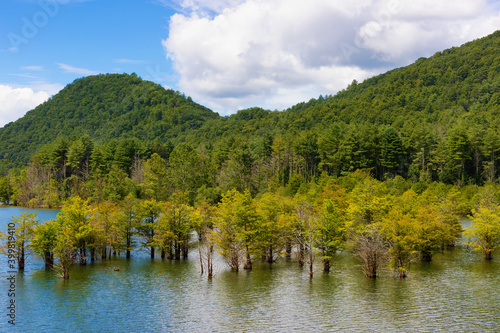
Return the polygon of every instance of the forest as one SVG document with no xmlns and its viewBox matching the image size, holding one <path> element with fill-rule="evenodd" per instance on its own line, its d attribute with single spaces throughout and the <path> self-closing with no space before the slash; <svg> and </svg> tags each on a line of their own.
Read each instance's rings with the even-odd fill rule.
<svg viewBox="0 0 500 333">
<path fill-rule="evenodd" d="M 253 260 L 275 261 L 277 256 L 292 257 L 314 273 L 313 263 L 321 262 L 323 270 L 328 271 L 337 251 L 348 249 L 363 263 L 363 273 L 369 277 L 377 276 L 379 268 L 389 265 L 398 277 L 407 277 L 411 261 L 430 260 L 435 253 L 456 245 L 463 233 L 459 218 L 470 217 L 473 225 L 465 233 L 466 243 L 490 260 L 500 243 L 500 188 L 498 184 L 500 151 L 500 31 L 459 47 L 438 52 L 433 56 L 358 83 L 354 81 L 344 90 L 333 96 L 322 96 L 279 112 L 253 108 L 222 117 L 181 94 L 140 79 L 134 74 L 112 74 L 93 76 L 76 80 L 51 99 L 0 130 L 3 145 L 0 149 L 0 202 L 28 207 L 63 207 L 57 220 L 38 225 L 34 216 L 27 214 L 17 217 L 16 254 L 21 270 L 26 253 L 33 251 L 43 256 L 48 267 L 56 262 L 65 278 L 71 264 L 109 258 L 112 252 L 125 252 L 128 257 L 134 248 L 148 248 L 151 255 L 174 260 L 187 257 L 190 248 L 198 248 L 201 270 L 211 277 L 214 250 L 223 256 L 232 269 L 251 269 Z"/>
</svg>

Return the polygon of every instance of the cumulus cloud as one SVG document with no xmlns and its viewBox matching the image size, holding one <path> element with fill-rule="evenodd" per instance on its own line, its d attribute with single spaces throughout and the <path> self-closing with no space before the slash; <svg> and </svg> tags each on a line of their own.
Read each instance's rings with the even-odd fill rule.
<svg viewBox="0 0 500 333">
<path fill-rule="evenodd" d="M 0 126 L 2 126 L 21 117 L 28 111 L 47 100 L 50 96 L 47 91 L 36 91 L 31 88 L 15 88 L 8 85 L 0 85 Z"/>
<path fill-rule="evenodd" d="M 196 100 L 222 113 L 229 113 L 245 107 L 258 106 L 281 109 L 322 94 L 330 94 L 344 88 L 355 78 L 359 81 L 392 68 L 408 64 L 422 56 L 429 56 L 438 51 L 491 33 L 500 26 L 499 7 L 484 0 L 471 1 L 467 0 L 416 1 L 404 0 L 362 0 L 356 1 L 328 0 L 180 0 L 175 2 L 162 0 L 183 9 L 171 17 L 168 37 L 162 43 L 180 78 L 178 87 Z"/>
</svg>

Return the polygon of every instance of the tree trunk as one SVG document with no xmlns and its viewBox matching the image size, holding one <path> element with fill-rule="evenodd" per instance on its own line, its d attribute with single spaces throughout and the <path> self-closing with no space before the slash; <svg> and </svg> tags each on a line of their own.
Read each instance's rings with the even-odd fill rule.
<svg viewBox="0 0 500 333">
<path fill-rule="evenodd" d="M 53 262 L 53 257 L 50 251 L 46 251 L 44 254 L 44 259 L 45 267 L 48 268 L 52 268 L 53 266 L 54 260 Z"/>
<path fill-rule="evenodd" d="M 91 248 L 90 251 L 90 258 L 91 262 L 94 262 L 95 260 L 95 248 Z"/>
<path fill-rule="evenodd" d="M 131 258 L 131 250 L 130 252 L 131 244 L 131 239 L 130 234 L 127 234 L 126 251 L 126 258 L 129 259 Z"/>
<path fill-rule="evenodd" d="M 102 249 L 101 257 L 103 261 L 104 259 L 104 262 L 107 258 L 107 249 L 106 244 Z"/>
<path fill-rule="evenodd" d="M 432 261 L 432 254 L 428 252 L 424 252 L 423 251 L 421 260 L 425 262 L 429 262 Z"/>
<path fill-rule="evenodd" d="M 80 248 L 80 265 L 86 265 L 87 261 L 86 263 L 86 251 L 85 247 L 81 247 L 83 248 Z"/>
<path fill-rule="evenodd" d="M 309 273 L 310 277 L 313 277 L 313 259 L 311 255 L 309 262 Z"/>
<path fill-rule="evenodd" d="M 182 255 L 183 259 L 188 259 L 189 250 L 188 243 L 188 242 L 187 239 L 182 247 Z"/>
<path fill-rule="evenodd" d="M 323 259 L 323 268 L 324 272 L 329 272 L 330 270 L 330 260 L 328 259 Z"/>
<path fill-rule="evenodd" d="M 204 274 L 203 259 L 201 248 L 201 237 L 200 235 L 198 246 L 199 255 L 200 265 L 201 275 L 203 275 Z"/>
<path fill-rule="evenodd" d="M 154 246 L 151 246 L 150 251 L 150 255 L 151 259 L 154 259 L 155 255 L 155 250 Z"/>
<path fill-rule="evenodd" d="M 272 246 L 270 246 L 268 252 L 268 254 L 266 260 L 267 263 L 272 263 L 274 262 L 273 258 L 274 260 L 273 250 Z"/>
<path fill-rule="evenodd" d="M 492 260 L 493 258 L 492 253 L 493 255 L 493 251 L 485 251 L 484 254 L 484 258 L 487 260 Z"/>
<path fill-rule="evenodd" d="M 64 265 L 62 266 L 63 274 L 63 279 L 67 280 L 68 278 L 69 280 L 69 274 L 68 269 L 66 265 Z"/>
<path fill-rule="evenodd" d="M 165 259 L 166 253 L 165 255 L 165 250 L 163 247 L 161 250 L 161 259 Z"/>
<path fill-rule="evenodd" d="M 231 260 L 230 264 L 231 268 L 235 270 L 237 273 L 239 270 L 239 261 L 237 253 L 236 255 L 233 254 L 231 258 Z"/>
<path fill-rule="evenodd" d="M 299 246 L 299 250 L 297 255 L 298 263 L 299 267 L 303 267 L 304 265 L 304 247 L 301 243 Z"/>
<path fill-rule="evenodd" d="M 246 270 L 252 270 L 252 264 L 250 255 L 248 250 L 248 246 L 247 245 L 246 254 L 246 262 L 243 268 Z"/>
<path fill-rule="evenodd" d="M 180 260 L 181 258 L 181 245 L 177 242 L 176 241 L 175 248 L 175 260 Z"/>
<path fill-rule="evenodd" d="M 169 246 L 169 253 L 167 259 L 171 260 L 174 259 L 173 246 L 171 243 Z"/>
<path fill-rule="evenodd" d="M 24 243 L 23 241 L 20 247 L 20 253 L 18 257 L 18 269 L 20 270 L 24 270 L 25 264 L 25 254 L 24 247 Z"/>
<path fill-rule="evenodd" d="M 287 241 L 285 247 L 286 254 L 285 257 L 287 260 L 290 260 L 291 258 L 292 247 L 291 242 Z"/>
</svg>

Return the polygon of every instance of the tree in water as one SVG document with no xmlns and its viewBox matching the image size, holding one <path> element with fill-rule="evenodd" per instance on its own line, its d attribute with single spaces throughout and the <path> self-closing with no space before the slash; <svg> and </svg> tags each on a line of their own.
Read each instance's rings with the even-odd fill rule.
<svg viewBox="0 0 500 333">
<path fill-rule="evenodd" d="M 500 206 L 494 207 L 488 207 L 484 206 L 473 210 L 471 225 L 471 227 L 464 232 L 469 238 L 467 245 L 472 246 L 473 250 L 478 251 L 483 253 L 485 259 L 490 260 L 492 259 L 494 250 L 500 246 Z"/>
<path fill-rule="evenodd" d="M 72 235 L 72 230 L 67 226 L 62 226 L 60 232 L 57 237 L 56 242 L 54 249 L 54 255 L 58 260 L 55 269 L 64 280 L 69 279 L 69 269 L 70 265 L 74 263 L 77 257 L 77 244 L 75 243 L 75 239 Z"/>
<path fill-rule="evenodd" d="M 54 264 L 54 250 L 57 241 L 57 237 L 59 233 L 60 225 L 53 220 L 51 220 L 37 226 L 35 230 L 35 236 L 32 241 L 32 245 L 33 251 L 43 257 L 46 268 L 52 268 Z"/>
<path fill-rule="evenodd" d="M 191 216 L 192 225 L 198 236 L 198 240 L 197 244 L 200 262 L 200 267 L 202 276 L 206 271 L 208 279 L 212 279 L 213 275 L 214 251 L 215 236 L 214 229 L 215 207 L 211 206 L 204 202 L 200 202 L 196 210 L 192 211 Z"/>
<path fill-rule="evenodd" d="M 354 255 L 362 261 L 363 265 L 363 272 L 366 277 L 373 278 L 377 277 L 379 267 L 387 262 L 388 254 L 384 238 L 377 225 L 375 224 L 371 224 L 359 231 L 355 237 L 354 244 Z"/>
<path fill-rule="evenodd" d="M 139 216 L 138 221 L 140 221 L 136 226 L 136 230 L 143 240 L 142 245 L 150 248 L 150 256 L 153 260 L 155 256 L 155 236 L 157 229 L 157 224 L 161 214 L 163 210 L 163 205 L 155 200 L 145 200 L 139 204 Z"/>
<path fill-rule="evenodd" d="M 256 236 L 259 219 L 255 203 L 248 191 L 243 194 L 233 189 L 226 193 L 219 204 L 219 209 L 214 227 L 216 232 L 215 237 L 215 241 L 221 251 L 221 253 L 228 261 L 231 268 L 238 271 L 242 255 L 244 254 L 245 259 L 244 269 L 252 269 L 251 252 Z"/>
<path fill-rule="evenodd" d="M 7 239 L 13 238 L 13 241 L 8 241 L 15 246 L 9 248 L 14 250 L 14 254 L 17 260 L 19 270 L 24 270 L 26 258 L 31 254 L 32 250 L 31 244 L 35 236 L 35 231 L 38 224 L 36 217 L 36 213 L 30 213 L 26 211 L 17 216 L 11 217 L 11 223 L 7 223 L 7 226 L 14 224 L 14 228 L 9 228 L 8 230 Z"/>
<path fill-rule="evenodd" d="M 310 274 L 313 275 L 313 266 L 314 256 L 313 247 L 315 232 L 313 231 L 315 223 L 313 222 L 314 218 L 314 208 L 311 201 L 306 196 L 298 194 L 295 199 L 295 210 L 292 225 L 295 243 L 298 247 L 297 256 L 298 263 L 300 267 L 304 266 L 306 259 L 308 259 L 309 263 Z"/>
</svg>

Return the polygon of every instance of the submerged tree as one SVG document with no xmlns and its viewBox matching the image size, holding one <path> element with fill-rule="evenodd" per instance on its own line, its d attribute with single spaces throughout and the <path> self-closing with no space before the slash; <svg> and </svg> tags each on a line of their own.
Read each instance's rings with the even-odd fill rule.
<svg viewBox="0 0 500 333">
<path fill-rule="evenodd" d="M 57 236 L 56 240 L 56 244 L 54 248 L 54 255 L 58 260 L 55 266 L 55 269 L 60 272 L 60 276 L 64 279 L 69 279 L 69 269 L 70 265 L 74 263 L 77 257 L 77 245 L 70 229 L 70 227 L 62 225 L 60 233 Z"/>
<path fill-rule="evenodd" d="M 377 225 L 375 224 L 371 224 L 358 231 L 354 241 L 354 255 L 360 259 L 363 263 L 363 272 L 366 277 L 373 278 L 377 277 L 379 267 L 387 262 L 388 254 L 384 238 Z"/>
<path fill-rule="evenodd" d="M 214 221 L 216 212 L 215 207 L 211 206 L 204 202 L 200 202 L 195 210 L 191 214 L 191 221 L 193 229 L 195 230 L 198 236 L 198 249 L 201 273 L 202 275 L 206 271 L 208 279 L 212 279 L 213 275 L 214 251 L 215 238 L 214 235 Z"/>
<path fill-rule="evenodd" d="M 24 270 L 26 258 L 31 254 L 32 249 L 31 244 L 35 236 L 35 230 L 38 224 L 36 217 L 36 213 L 30 213 L 27 211 L 25 211 L 18 216 L 11 217 L 11 221 L 16 227 L 8 229 L 13 230 L 12 233 L 9 231 L 8 236 L 12 236 L 13 240 L 8 242 L 14 245 L 13 250 L 17 260 L 19 270 Z"/>
<path fill-rule="evenodd" d="M 473 214 L 470 228 L 465 231 L 465 233 L 469 238 L 468 245 L 472 246 L 475 251 L 478 251 L 483 253 L 485 259 L 492 259 L 494 250 L 500 246 L 500 207 L 493 208 L 491 207 L 481 207 L 477 210 L 473 210 Z"/>
<path fill-rule="evenodd" d="M 46 268 L 52 268 L 54 264 L 54 249 L 56 245 L 58 235 L 60 231 L 59 224 L 53 220 L 51 220 L 37 226 L 35 230 L 35 236 L 32 241 L 32 245 L 33 251 L 43 257 Z"/>
<path fill-rule="evenodd" d="M 401 278 L 407 277 L 410 263 L 417 260 L 418 231 L 418 226 L 415 219 L 409 214 L 404 213 L 397 207 L 395 208 L 384 218 L 382 226 L 382 232 L 387 239 L 388 247 L 388 252 L 390 256 L 390 266 L 394 269 L 395 275 Z"/>
<path fill-rule="evenodd" d="M 157 229 L 157 224 L 161 214 L 163 210 L 162 204 L 154 200 L 147 200 L 139 204 L 139 222 L 136 227 L 138 234 L 142 237 L 143 241 L 143 247 L 150 247 L 150 256 L 153 260 L 155 256 L 155 236 Z"/>
</svg>

